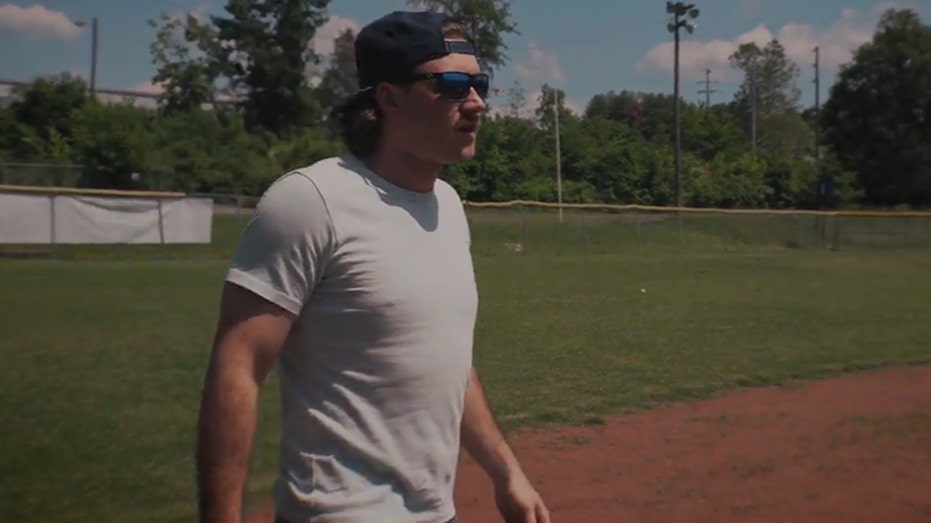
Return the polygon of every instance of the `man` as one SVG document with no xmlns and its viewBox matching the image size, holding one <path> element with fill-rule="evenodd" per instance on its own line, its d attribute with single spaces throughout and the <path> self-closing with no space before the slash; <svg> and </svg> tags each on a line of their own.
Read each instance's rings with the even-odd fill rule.
<svg viewBox="0 0 931 523">
<path fill-rule="evenodd" d="M 454 520 L 453 487 L 460 444 L 490 475 L 502 517 L 508 522 L 549 523 L 547 510 L 496 426 L 472 364 L 472 346 L 477 297 L 470 254 L 468 226 L 459 197 L 439 176 L 443 165 L 472 158 L 489 79 L 479 71 L 472 46 L 462 31 L 439 14 L 394 12 L 360 30 L 355 44 L 360 90 L 339 111 L 340 133 L 350 152 L 286 174 L 269 186 L 244 233 L 225 278 L 215 339 L 203 390 L 197 450 L 201 522 L 239 522 L 243 489 L 256 421 L 256 398 L 266 374 L 277 362 L 281 381 L 282 430 L 279 474 L 274 493 L 277 522 L 408 522 L 441 523 Z"/>
</svg>

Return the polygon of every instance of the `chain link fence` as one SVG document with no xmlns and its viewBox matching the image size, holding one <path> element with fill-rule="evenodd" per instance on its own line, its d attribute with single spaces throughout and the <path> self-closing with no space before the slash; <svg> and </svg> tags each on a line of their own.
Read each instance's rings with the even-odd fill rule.
<svg viewBox="0 0 931 523">
<path fill-rule="evenodd" d="M 510 204 L 466 203 L 472 231 L 474 248 L 481 253 L 532 253 L 567 254 L 576 253 L 605 254 L 631 251 L 712 252 L 787 251 L 808 249 L 837 250 L 931 249 L 931 212 L 839 212 L 653 208 L 634 206 L 565 206 L 561 213 L 553 205 L 530 202 Z"/>
</svg>

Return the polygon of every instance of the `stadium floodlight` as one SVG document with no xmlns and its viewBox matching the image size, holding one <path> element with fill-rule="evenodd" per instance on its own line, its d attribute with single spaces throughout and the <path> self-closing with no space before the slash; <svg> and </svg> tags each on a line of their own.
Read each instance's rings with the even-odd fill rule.
<svg viewBox="0 0 931 523">
<path fill-rule="evenodd" d="M 677 207 L 682 207 L 682 185 L 681 134 L 679 80 L 680 29 L 685 28 L 691 35 L 697 26 L 692 20 L 696 19 L 699 15 L 699 9 L 693 4 L 687 4 L 683 2 L 666 2 L 666 13 L 672 15 L 672 20 L 667 23 L 667 30 L 674 35 L 674 112 L 675 146 L 674 150 L 675 160 L 675 199 Z M 687 15 L 688 19 L 682 19 Z"/>
</svg>

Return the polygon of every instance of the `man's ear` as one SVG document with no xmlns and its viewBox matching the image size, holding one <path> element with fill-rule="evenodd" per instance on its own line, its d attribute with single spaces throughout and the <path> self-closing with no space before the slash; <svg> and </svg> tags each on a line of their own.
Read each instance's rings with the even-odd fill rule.
<svg viewBox="0 0 931 523">
<path fill-rule="evenodd" d="M 387 83 L 380 83 L 375 86 L 374 96 L 376 105 L 384 112 L 390 112 L 399 108 L 400 105 L 398 97 L 400 93 L 391 85 Z"/>
</svg>

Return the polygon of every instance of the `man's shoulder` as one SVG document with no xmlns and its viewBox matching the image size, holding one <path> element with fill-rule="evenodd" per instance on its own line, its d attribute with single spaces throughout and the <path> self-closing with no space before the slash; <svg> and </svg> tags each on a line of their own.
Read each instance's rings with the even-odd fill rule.
<svg viewBox="0 0 931 523">
<path fill-rule="evenodd" d="M 450 201 L 457 202 L 461 205 L 462 201 L 457 189 L 448 182 L 439 177 L 435 183 L 434 190 L 438 197 Z"/>
<path fill-rule="evenodd" d="M 437 196 L 438 203 L 444 215 L 455 216 L 460 220 L 466 220 L 466 208 L 465 203 L 456 188 L 446 181 L 441 179 L 437 179 L 434 191 Z"/>
<path fill-rule="evenodd" d="M 271 182 L 262 195 L 262 200 L 288 200 L 307 203 L 317 200 L 326 201 L 328 197 L 340 191 L 349 189 L 355 177 L 347 174 L 354 172 L 353 165 L 342 156 L 331 156 L 300 167 L 289 170 L 281 174 Z"/>
<path fill-rule="evenodd" d="M 302 177 L 312 182 L 319 187 L 349 182 L 355 178 L 352 174 L 358 174 L 358 169 L 355 163 L 349 158 L 345 156 L 331 156 L 316 161 L 305 166 L 297 168 L 285 174 L 284 176 L 297 175 Z"/>
</svg>

